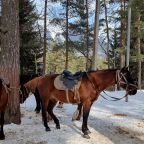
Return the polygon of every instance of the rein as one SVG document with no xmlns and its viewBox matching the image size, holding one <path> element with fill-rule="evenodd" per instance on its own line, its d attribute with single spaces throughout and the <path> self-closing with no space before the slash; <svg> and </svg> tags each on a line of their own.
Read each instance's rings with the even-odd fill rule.
<svg viewBox="0 0 144 144">
<path fill-rule="evenodd" d="M 111 98 L 111 100 L 106 98 L 106 97 L 102 95 L 100 91 L 98 86 L 96 85 L 98 84 L 95 85 L 86 71 L 86 74 L 88 78 L 88 79 L 92 85 L 93 87 L 97 92 L 98 94 L 99 92 L 101 97 L 102 96 L 105 100 L 112 101 L 117 101 L 122 99 L 128 96 L 128 91 L 123 97 L 119 98 L 113 97 L 109 95 L 103 90 L 103 91 L 107 96 Z M 136 85 L 128 83 L 128 82 L 123 73 L 120 72 L 120 70 L 117 70 L 116 73 L 116 82 L 119 87 L 120 83 L 123 83 L 127 85 L 126 89 L 127 91 L 127 87 L 130 85 L 134 86 L 135 88 L 136 86 Z M 125 82 L 120 80 L 123 78 L 125 81 Z M 133 90 L 128 90 L 131 91 Z M 96 87 L 96 86 L 97 86 L 97 89 Z"/>
<path fill-rule="evenodd" d="M 112 101 L 117 101 L 122 99 L 128 96 L 128 93 L 126 93 L 123 97 L 119 98 L 113 97 L 109 95 L 104 91 L 103 91 L 105 94 L 111 98 L 111 100 L 107 99 L 105 96 L 101 95 L 105 100 Z"/>
<path fill-rule="evenodd" d="M 128 82 L 124 74 L 119 71 L 121 70 L 117 70 L 116 74 L 116 78 L 117 86 L 119 86 L 121 84 L 119 83 L 126 84 L 126 91 L 127 89 L 127 87 L 131 85 L 131 86 L 135 87 L 132 89 L 127 91 L 132 91 L 134 88 L 137 88 L 137 86 L 133 84 Z M 121 81 L 122 77 L 124 80 L 125 81 Z"/>
</svg>

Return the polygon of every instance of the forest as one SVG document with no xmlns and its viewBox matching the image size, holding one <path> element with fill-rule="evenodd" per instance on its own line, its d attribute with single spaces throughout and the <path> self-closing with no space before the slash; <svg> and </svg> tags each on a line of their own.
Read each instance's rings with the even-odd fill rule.
<svg viewBox="0 0 144 144">
<path fill-rule="evenodd" d="M 38 74 L 43 75 L 51 73 L 62 73 L 63 70 L 69 70 L 74 73 L 78 71 L 84 71 L 108 69 L 116 69 L 128 66 L 129 69 L 138 85 L 138 89 L 144 89 L 144 13 L 144 0 L 48 0 L 0 0 L 0 75 L 8 78 L 13 89 L 10 99 L 11 103 L 8 114 L 12 115 L 7 120 L 16 123 L 20 123 L 20 114 L 18 93 L 19 81 L 19 76 L 23 74 Z"/>
</svg>

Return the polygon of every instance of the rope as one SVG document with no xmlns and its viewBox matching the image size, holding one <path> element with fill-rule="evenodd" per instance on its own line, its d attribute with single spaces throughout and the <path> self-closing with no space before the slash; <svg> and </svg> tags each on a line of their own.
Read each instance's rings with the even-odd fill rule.
<svg viewBox="0 0 144 144">
<path fill-rule="evenodd" d="M 68 92 L 70 90 L 66 89 L 66 98 L 68 103 L 70 103 Z"/>
<path fill-rule="evenodd" d="M 117 101 L 122 99 L 126 97 L 127 97 L 128 93 L 126 93 L 123 97 L 119 98 L 113 97 L 109 95 L 104 91 L 103 91 L 105 94 L 111 98 L 113 99 L 110 100 L 106 98 L 106 97 L 100 94 L 103 98 L 109 101 Z"/>
<path fill-rule="evenodd" d="M 4 82 L 3 80 L 2 85 L 3 85 L 5 89 L 7 94 L 9 94 L 9 88 L 8 87 Z"/>
<path fill-rule="evenodd" d="M 105 100 L 112 101 L 117 101 L 122 99 L 128 96 L 128 91 L 123 97 L 119 98 L 114 97 L 107 95 L 109 94 L 106 94 L 107 93 L 103 90 L 104 93 L 111 98 L 111 100 L 107 99 L 106 97 L 101 94 L 99 89 L 97 85 L 97 90 L 96 87 L 90 77 L 86 71 L 86 74 L 88 78 L 88 79 L 92 85 L 92 87 L 97 91 L 95 92 L 100 93 L 100 97 L 101 95 Z M 123 83 L 128 85 L 126 86 L 131 85 L 135 87 L 137 87 L 137 86 L 133 84 L 129 84 L 124 75 L 124 74 L 121 73 L 120 72 L 120 70 L 117 70 L 116 73 L 116 81 L 117 85 L 120 85 L 120 83 Z M 122 78 L 123 77 L 125 81 L 126 82 L 120 80 L 122 79 Z M 121 78 L 120 73 L 121 74 L 123 76 Z M 128 90 L 131 91 L 133 90 Z"/>
</svg>

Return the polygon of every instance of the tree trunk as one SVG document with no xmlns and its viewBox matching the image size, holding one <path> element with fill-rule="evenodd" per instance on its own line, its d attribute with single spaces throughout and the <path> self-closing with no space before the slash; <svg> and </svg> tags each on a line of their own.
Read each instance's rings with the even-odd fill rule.
<svg viewBox="0 0 144 144">
<path fill-rule="evenodd" d="M 126 61 L 126 65 L 129 66 L 130 54 L 130 33 L 131 29 L 130 31 L 131 27 L 131 0 L 130 0 L 128 6 L 128 20 L 127 24 L 128 22 L 127 27 L 127 52 Z"/>
<path fill-rule="evenodd" d="M 110 43 L 109 32 L 108 19 L 107 13 L 106 0 L 104 0 L 105 14 L 106 30 L 107 34 L 107 56 L 108 66 L 108 70 L 110 67 L 110 58 L 109 53 Z"/>
<path fill-rule="evenodd" d="M 130 0 L 128 4 L 128 20 L 127 24 L 128 22 L 127 27 L 127 46 L 126 59 L 126 66 L 129 66 L 130 54 L 130 35 L 131 21 L 131 0 Z M 128 96 L 126 96 L 125 101 L 128 102 Z"/>
<path fill-rule="evenodd" d="M 20 122 L 20 113 L 19 94 L 19 76 L 20 72 L 19 61 L 19 23 L 18 0 L 2 0 L 2 13 L 1 26 L 5 28 L 7 32 L 2 34 L 1 35 L 1 44 L 0 59 L 1 57 L 0 64 L 0 75 L 3 77 L 8 78 L 8 79 L 10 83 L 11 91 L 9 97 L 8 106 L 7 108 L 5 117 L 6 123 L 12 123 L 19 124 Z"/>
<path fill-rule="evenodd" d="M 86 70 L 89 70 L 90 69 L 89 56 L 89 23 L 88 19 L 89 17 L 88 4 L 88 0 L 86 0 L 86 47 L 87 51 L 86 60 Z"/>
<path fill-rule="evenodd" d="M 140 43 L 141 39 L 140 41 L 140 35 L 141 31 L 140 26 L 141 16 L 139 13 L 137 21 L 138 23 L 138 31 L 137 44 L 138 52 L 138 56 L 142 55 L 141 54 L 141 50 L 140 46 L 141 42 Z M 141 62 L 141 58 L 138 58 L 138 88 L 141 89 L 141 66 L 142 68 Z"/>
<path fill-rule="evenodd" d="M 46 41 L 47 33 L 47 0 L 45 0 L 45 4 L 44 13 L 44 42 L 43 55 L 43 74 L 45 74 L 46 70 L 46 55 L 47 49 L 46 51 L 47 47 L 47 39 Z"/>
<path fill-rule="evenodd" d="M 68 38 L 68 10 L 69 4 L 69 0 L 67 0 L 66 7 L 66 57 L 65 68 L 67 71 L 68 67 L 68 53 L 69 49 Z"/>
<path fill-rule="evenodd" d="M 96 4 L 95 17 L 94 33 L 94 42 L 93 55 L 93 59 L 92 64 L 93 62 L 92 66 L 92 70 L 96 70 L 97 68 L 96 69 L 97 65 L 97 61 L 99 60 L 97 60 L 98 46 L 98 38 L 99 24 L 99 18 L 100 4 L 100 0 L 96 0 Z"/>
<path fill-rule="evenodd" d="M 121 0 L 121 40 L 120 45 L 121 49 L 120 56 L 120 66 L 121 68 L 125 66 L 125 38 L 126 40 L 125 31 L 125 21 L 124 16 L 125 18 L 125 12 L 124 14 L 125 10 L 125 0 Z"/>
</svg>

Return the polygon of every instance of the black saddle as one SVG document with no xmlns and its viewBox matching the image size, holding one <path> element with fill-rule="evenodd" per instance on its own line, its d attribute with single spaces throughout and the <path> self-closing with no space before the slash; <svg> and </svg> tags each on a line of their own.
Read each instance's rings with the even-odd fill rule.
<svg viewBox="0 0 144 144">
<path fill-rule="evenodd" d="M 64 70 L 62 74 L 61 73 L 61 77 L 60 78 L 62 82 L 63 80 L 63 84 L 69 89 L 71 89 L 79 82 L 83 75 L 83 72 L 80 71 L 75 73 L 76 74 L 73 74 L 69 71 L 68 70 Z"/>
</svg>

